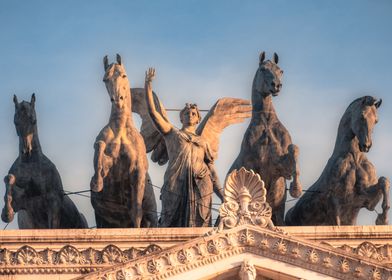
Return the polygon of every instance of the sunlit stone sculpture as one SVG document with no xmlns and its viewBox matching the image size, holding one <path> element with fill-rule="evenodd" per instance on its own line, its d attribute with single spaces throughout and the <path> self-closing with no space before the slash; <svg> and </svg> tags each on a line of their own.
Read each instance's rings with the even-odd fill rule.
<svg viewBox="0 0 392 280">
<path fill-rule="evenodd" d="M 159 224 L 163 227 L 180 227 L 211 226 L 211 213 L 212 193 L 214 192 L 222 199 L 222 192 L 213 162 L 217 154 L 220 134 L 225 127 L 235 123 L 241 122 L 250 116 L 251 105 L 249 101 L 235 98 L 223 98 L 217 101 L 202 121 L 199 110 L 195 104 L 187 104 L 180 114 L 182 128 L 178 129 L 171 124 L 167 118 L 158 111 L 152 91 L 152 81 L 155 76 L 155 69 L 149 69 L 146 73 L 146 79 L 145 83 L 147 103 L 151 119 L 165 141 L 166 146 L 159 146 L 160 154 L 166 154 L 162 150 L 167 150 L 168 164 L 164 179 L 164 185 L 161 192 L 162 210 Z M 165 162 L 156 158 L 161 164 Z"/>
<path fill-rule="evenodd" d="M 256 270 L 254 266 L 250 260 L 247 259 L 242 263 L 239 274 L 240 280 L 255 280 L 257 275 Z"/>
<path fill-rule="evenodd" d="M 253 170 L 263 178 L 267 191 L 267 200 L 273 211 L 273 220 L 276 225 L 284 225 L 284 219 L 285 203 L 287 194 L 285 180 L 293 179 L 290 185 L 290 194 L 294 197 L 300 197 L 302 190 L 299 180 L 299 175 L 298 158 L 299 150 L 297 146 L 292 143 L 290 135 L 287 130 L 279 120 L 276 114 L 272 101 L 272 96 L 277 96 L 281 89 L 282 85 L 282 76 L 283 72 L 278 65 L 278 57 L 275 53 L 272 60 L 265 61 L 265 54 L 263 51 L 260 56 L 259 65 L 254 78 L 252 88 L 252 118 L 243 139 L 240 152 L 237 158 L 228 172 L 242 167 Z"/>
<path fill-rule="evenodd" d="M 101 131 L 97 137 L 95 143 L 94 167 L 95 173 L 90 182 L 92 191 L 91 200 L 95 213 L 97 227 L 101 228 L 122 227 L 152 227 L 157 225 L 157 219 L 156 204 L 151 182 L 147 173 L 148 165 L 146 154 L 146 148 L 142 136 L 135 127 L 132 116 L 132 110 L 133 94 L 120 56 L 117 54 L 117 61 L 109 65 L 107 55 L 104 59 L 104 66 L 105 74 L 103 80 L 106 86 L 112 105 L 109 122 Z"/>
<path fill-rule="evenodd" d="M 19 156 L 13 164 L 4 180 L 6 187 L 5 198 L 4 196 L 5 204 L 1 216 L 3 221 L 7 223 L 12 221 L 16 212 L 18 213 L 18 224 L 20 229 L 42 229 L 65 228 L 87 228 L 87 223 L 83 215 L 79 213 L 76 207 L 69 197 L 64 194 L 60 176 L 55 166 L 42 152 L 38 136 L 37 127 L 37 121 L 35 109 L 35 95 L 33 94 L 30 102 L 23 101 L 19 103 L 16 96 L 14 95 L 15 110 L 14 121 L 17 133 L 19 137 Z"/>
<path fill-rule="evenodd" d="M 319 178 L 287 213 L 286 220 L 287 225 L 354 225 L 360 208 L 366 208 L 372 212 L 382 197 L 382 212 L 377 216 L 376 224 L 383 225 L 388 224 L 388 209 L 390 208 L 389 193 L 390 184 L 388 179 L 384 177 L 376 178 L 376 170 L 365 154 L 372 147 L 372 131 L 378 119 L 377 110 L 382 102 L 370 96 L 365 96 L 355 100 L 348 106 L 340 122 L 334 149 L 331 157 Z"/>
<path fill-rule="evenodd" d="M 267 194 L 264 182 L 261 180 L 260 175 L 251 170 L 249 171 L 242 167 L 241 169 L 232 171 L 228 176 L 225 183 L 224 198 L 224 202 L 220 208 L 220 222 L 218 226 L 218 231 L 233 228 L 240 225 L 249 224 L 275 230 L 275 227 L 272 221 L 272 209 L 266 200 Z"/>
</svg>

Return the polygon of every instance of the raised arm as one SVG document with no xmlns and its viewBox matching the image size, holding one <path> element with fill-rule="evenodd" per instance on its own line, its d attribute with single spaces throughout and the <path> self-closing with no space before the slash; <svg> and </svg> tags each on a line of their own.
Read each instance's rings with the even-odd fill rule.
<svg viewBox="0 0 392 280">
<path fill-rule="evenodd" d="M 156 109 L 153 96 L 152 89 L 152 81 L 155 77 L 155 69 L 153 68 L 149 68 L 147 72 L 146 70 L 145 81 L 146 101 L 148 109 L 149 114 L 153 122 L 156 127 L 160 132 L 161 133 L 165 135 L 171 131 L 172 127 L 171 123 L 165 120 L 162 116 Z"/>
</svg>

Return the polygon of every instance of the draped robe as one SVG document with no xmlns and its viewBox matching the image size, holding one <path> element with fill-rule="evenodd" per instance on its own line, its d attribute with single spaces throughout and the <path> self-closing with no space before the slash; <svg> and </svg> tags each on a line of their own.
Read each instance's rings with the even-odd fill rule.
<svg viewBox="0 0 392 280">
<path fill-rule="evenodd" d="M 169 157 L 168 167 L 164 177 L 164 184 L 161 193 L 162 209 L 160 221 L 159 223 L 161 227 L 190 227 L 211 226 L 211 209 L 213 186 L 213 179 L 212 179 L 209 165 L 213 163 L 213 157 L 208 144 L 201 136 L 175 128 L 173 127 L 169 133 L 164 136 Z"/>
</svg>

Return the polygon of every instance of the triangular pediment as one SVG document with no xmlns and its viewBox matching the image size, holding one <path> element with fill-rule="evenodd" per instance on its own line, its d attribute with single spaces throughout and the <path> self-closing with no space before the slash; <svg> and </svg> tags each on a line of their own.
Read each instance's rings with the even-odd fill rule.
<svg viewBox="0 0 392 280">
<path fill-rule="evenodd" d="M 122 264 L 77 278 L 78 279 L 240 279 L 235 275 L 245 261 L 250 261 L 256 270 L 258 275 L 256 279 L 379 279 L 391 279 L 392 269 L 385 265 L 380 264 L 377 260 L 365 257 L 326 245 L 291 236 L 281 231 L 249 225 L 243 225 L 231 229 L 219 231 L 215 230 L 206 235 L 146 256 L 140 257 L 126 263 Z"/>
</svg>

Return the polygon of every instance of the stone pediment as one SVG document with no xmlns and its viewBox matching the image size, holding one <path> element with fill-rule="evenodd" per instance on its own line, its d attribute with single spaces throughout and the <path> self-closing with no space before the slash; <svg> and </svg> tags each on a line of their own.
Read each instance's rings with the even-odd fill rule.
<svg viewBox="0 0 392 280">
<path fill-rule="evenodd" d="M 63 230 L 42 230 L 4 231 L 0 233 L 0 279 L 8 279 L 83 279 L 221 279 L 353 279 L 392 280 L 392 226 L 292 227 L 275 227 L 271 220 L 271 209 L 265 199 L 266 192 L 259 177 L 252 172 L 242 169 L 228 177 L 225 192 L 225 200 L 220 210 L 221 222 L 218 228 L 181 228 L 129 229 Z"/>
<path fill-rule="evenodd" d="M 326 244 L 321 244 L 290 236 L 281 229 L 274 226 L 271 219 L 272 215 L 271 207 L 266 201 L 266 191 L 264 184 L 259 175 L 241 168 L 232 172 L 226 180 L 224 195 L 224 202 L 220 209 L 220 223 L 218 227 L 203 236 L 158 252 L 137 258 L 123 264 L 78 278 L 79 279 L 204 279 L 256 279 L 257 270 L 261 271 L 260 275 L 267 279 L 321 279 L 325 278 L 348 279 L 370 279 L 374 280 L 391 279 L 392 269 L 386 265 L 380 264 L 378 259 L 369 253 L 361 256 L 350 251 L 332 247 Z M 370 247 L 364 250 L 369 251 Z"/>
<path fill-rule="evenodd" d="M 213 233 L 161 251 L 137 258 L 129 262 L 111 267 L 95 273 L 89 274 L 76 279 L 223 279 L 239 272 L 240 267 L 245 259 L 250 259 L 256 270 L 269 279 L 326 279 L 330 278 L 343 279 L 371 279 L 375 280 L 392 279 L 392 270 L 391 266 L 365 254 L 360 255 L 352 251 L 345 250 L 291 236 L 281 232 L 249 225 L 245 225 L 231 229 Z"/>
</svg>

